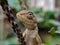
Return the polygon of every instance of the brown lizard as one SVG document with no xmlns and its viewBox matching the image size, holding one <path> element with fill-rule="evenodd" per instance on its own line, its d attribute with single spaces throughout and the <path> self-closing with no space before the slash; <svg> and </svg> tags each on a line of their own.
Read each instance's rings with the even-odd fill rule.
<svg viewBox="0 0 60 45">
<path fill-rule="evenodd" d="M 20 20 L 24 25 L 26 28 L 26 29 L 23 34 L 23 35 L 25 38 L 26 45 L 44 45 L 42 42 L 42 41 L 38 33 L 38 28 L 36 18 L 33 13 L 27 10 L 23 10 L 19 12 L 18 12 L 16 16 L 17 16 L 18 20 L 19 18 Z"/>
</svg>

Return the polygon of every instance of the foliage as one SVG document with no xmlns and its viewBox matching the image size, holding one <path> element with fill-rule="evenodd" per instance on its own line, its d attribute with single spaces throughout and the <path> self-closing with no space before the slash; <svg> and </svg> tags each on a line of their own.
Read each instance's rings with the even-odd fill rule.
<svg viewBox="0 0 60 45">
<path fill-rule="evenodd" d="M 52 11 L 46 11 L 45 14 L 45 18 L 48 19 L 54 19 L 54 12 Z"/>
<path fill-rule="evenodd" d="M 51 35 L 55 35 L 56 33 L 55 33 L 56 30 L 55 27 L 58 28 L 56 27 L 56 24 L 53 23 L 53 21 L 49 21 L 52 20 L 52 19 L 55 20 L 54 16 L 55 12 L 52 11 L 46 11 L 45 13 L 44 10 L 42 8 L 31 8 L 29 10 L 33 12 L 34 12 L 36 17 L 37 17 L 37 21 L 39 24 L 39 26 L 44 28 L 51 28 L 50 31 L 48 33 L 50 33 Z M 8 0 L 8 3 L 9 3 L 10 7 L 11 7 L 16 10 L 16 11 L 17 12 L 21 10 L 21 5 L 19 5 L 19 2 L 17 0 Z M 60 39 L 59 36 L 55 36 L 56 38 L 53 37 L 53 39 L 50 38 L 49 40 L 46 36 L 46 40 L 44 40 L 46 44 L 46 45 L 54 45 L 56 43 L 56 41 L 58 41 Z M 11 41 L 9 37 L 9 40 L 5 41 L 6 45 L 9 45 L 9 44 L 14 44 L 14 43 L 18 44 L 16 43 L 17 42 L 16 40 L 18 40 L 16 38 L 13 37 Z M 8 35 L 12 35 L 12 31 L 11 32 L 10 31 L 8 31 Z M 54 28 L 52 28 L 53 26 Z M 13 1 L 11 2 L 11 1 Z M 58 24 L 59 25 L 59 24 Z M 47 30 L 47 29 L 46 29 Z M 16 39 L 16 40 L 15 40 Z M 16 42 L 15 41 L 16 41 Z"/>
<path fill-rule="evenodd" d="M 21 7 L 18 0 L 8 0 L 9 6 L 14 9 L 16 10 L 16 12 L 20 11 L 21 9 Z"/>
</svg>

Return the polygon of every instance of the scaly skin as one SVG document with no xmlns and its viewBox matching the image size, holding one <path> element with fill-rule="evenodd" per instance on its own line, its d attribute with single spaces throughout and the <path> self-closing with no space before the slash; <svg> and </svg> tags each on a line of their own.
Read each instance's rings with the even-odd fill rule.
<svg viewBox="0 0 60 45">
<path fill-rule="evenodd" d="M 17 19 L 18 17 L 23 24 L 24 22 L 25 27 L 29 29 L 33 29 L 37 26 L 36 19 L 34 15 L 29 15 L 29 11 L 25 10 L 22 11 L 17 13 Z M 31 19 L 30 20 L 30 18 L 31 18 Z"/>
<path fill-rule="evenodd" d="M 22 10 L 22 11 L 17 13 L 17 15 L 16 15 L 18 19 L 21 19 L 19 20 L 23 23 L 26 28 L 26 29 L 23 34 L 24 38 L 25 36 L 26 45 L 44 45 L 42 42 L 42 41 L 38 33 L 38 30 L 36 18 L 33 13 L 26 10 Z"/>
</svg>

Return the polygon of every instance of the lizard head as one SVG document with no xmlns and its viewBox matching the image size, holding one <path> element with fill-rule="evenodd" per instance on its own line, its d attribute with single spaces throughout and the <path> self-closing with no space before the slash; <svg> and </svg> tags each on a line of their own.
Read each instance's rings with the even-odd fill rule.
<svg viewBox="0 0 60 45">
<path fill-rule="evenodd" d="M 26 28 L 31 29 L 35 28 L 36 26 L 36 18 L 33 13 L 26 10 L 23 10 L 19 12 L 18 11 L 17 15 L 16 15 L 19 20 L 24 24 Z"/>
</svg>

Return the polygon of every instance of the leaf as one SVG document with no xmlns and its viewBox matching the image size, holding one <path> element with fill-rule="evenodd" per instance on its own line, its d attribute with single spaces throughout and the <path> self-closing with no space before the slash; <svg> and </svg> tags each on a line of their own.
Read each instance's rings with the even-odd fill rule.
<svg viewBox="0 0 60 45">
<path fill-rule="evenodd" d="M 49 32 L 48 30 L 49 33 L 53 35 L 56 34 L 55 29 L 53 26 L 50 30 Z"/>
</svg>

